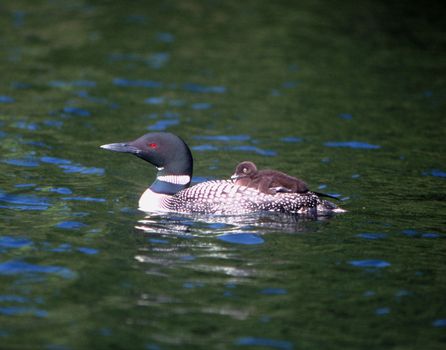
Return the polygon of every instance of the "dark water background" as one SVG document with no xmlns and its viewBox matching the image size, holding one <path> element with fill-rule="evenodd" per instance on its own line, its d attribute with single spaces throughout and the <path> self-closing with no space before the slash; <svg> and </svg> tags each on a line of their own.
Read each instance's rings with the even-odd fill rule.
<svg viewBox="0 0 446 350">
<path fill-rule="evenodd" d="M 446 345 L 446 267 L 445 154 L 446 38 L 442 2 L 356 1 L 80 1 L 1 1 L 0 6 L 0 349 L 80 349 L 443 349 Z M 154 169 L 133 157 L 99 150 L 101 144 L 129 140 L 154 130 L 166 130 L 182 136 L 194 150 L 196 180 L 229 177 L 238 161 L 249 159 L 264 167 L 273 167 L 305 179 L 313 189 L 339 195 L 348 213 L 323 221 L 306 221 L 280 217 L 198 218 L 176 215 L 146 217 L 136 210 L 138 197 L 154 177 Z"/>
</svg>

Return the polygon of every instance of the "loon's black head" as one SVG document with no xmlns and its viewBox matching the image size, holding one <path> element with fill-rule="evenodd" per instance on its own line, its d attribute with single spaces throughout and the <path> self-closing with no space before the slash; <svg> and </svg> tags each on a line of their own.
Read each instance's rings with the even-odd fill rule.
<svg viewBox="0 0 446 350">
<path fill-rule="evenodd" d="M 189 148 L 181 138 L 171 133 L 163 132 L 157 133 L 148 133 L 133 141 L 120 143 L 105 144 L 100 147 L 111 151 L 129 153 L 133 154 L 157 167 L 160 175 L 185 175 L 192 176 L 193 166 L 193 161 L 191 152 Z"/>
<path fill-rule="evenodd" d="M 244 162 L 239 163 L 236 167 L 235 173 L 230 177 L 233 179 L 238 179 L 246 177 L 249 177 L 253 175 L 257 172 L 257 168 L 255 164 L 252 162 L 248 161 L 244 161 Z"/>
</svg>

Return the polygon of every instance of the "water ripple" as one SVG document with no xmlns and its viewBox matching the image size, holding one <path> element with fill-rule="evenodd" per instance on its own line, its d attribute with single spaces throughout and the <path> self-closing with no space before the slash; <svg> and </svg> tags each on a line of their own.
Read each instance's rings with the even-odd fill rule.
<svg viewBox="0 0 446 350">
<path fill-rule="evenodd" d="M 63 169 L 65 173 L 78 173 L 86 175 L 102 175 L 106 172 L 103 168 L 93 167 L 87 167 L 77 164 L 73 164 L 71 165 L 60 165 L 59 167 Z"/>
<path fill-rule="evenodd" d="M 0 252 L 4 249 L 15 249 L 24 247 L 29 246 L 31 246 L 33 243 L 30 239 L 22 237 L 2 236 L 0 236 Z"/>
<path fill-rule="evenodd" d="M 152 88 L 161 88 L 163 85 L 163 83 L 157 81 L 149 80 L 134 80 L 123 78 L 116 78 L 114 79 L 113 80 L 113 84 L 120 87 L 131 87 Z"/>
<path fill-rule="evenodd" d="M 75 278 L 75 273 L 71 270 L 67 268 L 58 266 L 42 265 L 28 263 L 21 260 L 10 260 L 0 264 L 0 275 L 11 275 L 40 273 L 47 274 L 53 274 L 68 279 Z"/>
<path fill-rule="evenodd" d="M 11 103 L 15 102 L 15 99 L 9 96 L 1 95 L 0 96 L 0 103 Z"/>
<path fill-rule="evenodd" d="M 231 233 L 229 234 L 224 234 L 217 236 L 217 240 L 218 239 L 225 242 L 238 244 L 247 245 L 253 245 L 260 244 L 264 243 L 264 239 L 259 236 L 255 234 L 241 233 Z"/>
<path fill-rule="evenodd" d="M 6 159 L 2 161 L 4 162 L 3 163 L 10 165 L 18 166 L 23 167 L 35 167 L 39 166 L 39 162 L 35 160 L 31 159 Z"/>
<path fill-rule="evenodd" d="M 436 320 L 431 324 L 435 327 L 442 328 L 446 328 L 446 318 L 444 319 L 438 319 Z"/>
<path fill-rule="evenodd" d="M 369 260 L 353 260 L 349 261 L 349 264 L 356 267 L 361 267 L 380 268 L 384 268 L 392 265 L 388 262 L 383 260 L 377 260 L 371 259 Z"/>
<path fill-rule="evenodd" d="M 157 41 L 165 43 L 171 43 L 175 41 L 175 37 L 173 34 L 166 32 L 159 32 L 155 34 L 155 37 Z"/>
<path fill-rule="evenodd" d="M 101 203 L 106 202 L 106 199 L 102 198 L 88 197 L 64 197 L 61 199 L 68 201 L 79 201 L 92 202 L 96 202 Z"/>
<path fill-rule="evenodd" d="M 163 131 L 167 129 L 167 128 L 171 126 L 177 125 L 181 122 L 177 119 L 164 119 L 158 121 L 154 124 L 151 125 L 147 127 L 148 130 L 155 131 Z"/>
<path fill-rule="evenodd" d="M 186 83 L 184 84 L 183 85 L 183 89 L 190 92 L 199 93 L 213 93 L 222 94 L 226 92 L 226 87 L 222 86 L 207 86 L 199 84 L 193 83 Z"/>
<path fill-rule="evenodd" d="M 272 339 L 268 338 L 250 337 L 239 337 L 235 343 L 235 345 L 243 346 L 256 347 L 260 346 L 261 347 L 267 347 L 276 349 L 281 350 L 292 350 L 294 347 L 292 343 L 288 341 Z"/>
<path fill-rule="evenodd" d="M 426 171 L 421 174 L 425 176 L 430 176 L 442 178 L 446 178 L 446 172 L 442 170 L 438 169 L 433 169 Z"/>
<path fill-rule="evenodd" d="M 8 203 L 8 205 L 0 205 L 0 208 L 16 209 L 23 210 L 47 210 L 50 205 L 47 198 L 30 195 L 16 194 L 10 194 L 0 191 L 0 202 Z"/>
<path fill-rule="evenodd" d="M 244 134 L 239 134 L 241 135 L 222 135 L 202 136 L 196 136 L 193 138 L 199 140 L 216 141 L 229 142 L 236 141 L 245 142 L 243 141 L 248 141 L 252 138 L 248 135 Z"/>
<path fill-rule="evenodd" d="M 56 224 L 57 229 L 58 228 L 65 229 L 78 229 L 82 228 L 86 226 L 84 223 L 76 221 L 63 221 Z"/>
<path fill-rule="evenodd" d="M 48 316 L 48 312 L 46 310 L 38 309 L 33 307 L 13 306 L 0 306 L 0 314 L 3 315 L 9 316 L 24 315 L 32 315 L 40 318 Z"/>
<path fill-rule="evenodd" d="M 197 103 L 193 103 L 191 106 L 192 109 L 197 110 L 207 110 L 212 108 L 214 106 L 210 103 L 204 102 L 199 102 Z"/>
<path fill-rule="evenodd" d="M 356 235 L 357 237 L 370 240 L 377 240 L 386 238 L 388 236 L 384 233 L 360 233 Z"/>
<path fill-rule="evenodd" d="M 336 142 L 332 141 L 334 142 L 325 142 L 324 145 L 328 147 L 353 148 L 351 149 L 380 149 L 381 147 L 380 145 L 376 145 L 363 142 L 355 141 L 340 142 Z"/>
<path fill-rule="evenodd" d="M 91 112 L 85 109 L 78 107 L 70 106 L 68 106 L 63 108 L 63 114 L 65 114 L 75 116 L 86 117 L 91 116 Z"/>
</svg>

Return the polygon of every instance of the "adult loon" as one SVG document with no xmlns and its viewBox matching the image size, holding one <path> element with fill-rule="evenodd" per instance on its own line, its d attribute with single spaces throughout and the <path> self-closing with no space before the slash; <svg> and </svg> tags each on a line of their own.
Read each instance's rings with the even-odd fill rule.
<svg viewBox="0 0 446 350">
<path fill-rule="evenodd" d="M 158 170 L 156 178 L 152 184 L 142 195 L 139 200 L 139 209 L 146 212 L 173 212 L 232 215 L 266 211 L 315 216 L 322 216 L 345 211 L 331 202 L 321 199 L 315 194 L 309 191 L 305 193 L 278 193 L 274 195 L 266 194 L 252 188 L 235 184 L 233 180 L 215 180 L 203 182 L 190 187 L 193 169 L 193 159 L 190 149 L 181 138 L 171 133 L 160 132 L 146 134 L 135 140 L 130 142 L 106 144 L 99 147 L 108 150 L 118 152 L 131 153 L 155 166 Z"/>
<path fill-rule="evenodd" d="M 254 188 L 261 192 L 274 195 L 278 192 L 299 193 L 305 193 L 309 192 L 308 185 L 302 180 L 279 171 L 267 169 L 265 170 L 258 170 L 256 165 L 250 161 L 243 161 L 236 166 L 235 172 L 231 177 L 235 182 L 236 184 Z M 312 191 L 314 193 L 319 196 L 337 199 L 336 197 L 323 193 Z"/>
</svg>

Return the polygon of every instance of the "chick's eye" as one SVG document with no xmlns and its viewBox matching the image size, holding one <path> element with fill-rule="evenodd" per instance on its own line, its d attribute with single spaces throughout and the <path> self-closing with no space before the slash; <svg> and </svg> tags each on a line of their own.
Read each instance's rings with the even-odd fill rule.
<svg viewBox="0 0 446 350">
<path fill-rule="evenodd" d="M 148 146 L 149 148 L 154 149 L 158 148 L 158 144 L 156 143 L 149 143 Z"/>
</svg>

